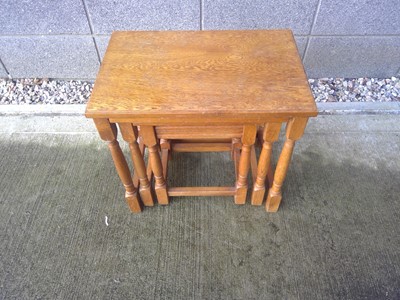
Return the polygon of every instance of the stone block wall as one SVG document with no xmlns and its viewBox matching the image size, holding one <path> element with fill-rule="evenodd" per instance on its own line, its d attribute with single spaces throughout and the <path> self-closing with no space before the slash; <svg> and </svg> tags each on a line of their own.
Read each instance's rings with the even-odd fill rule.
<svg viewBox="0 0 400 300">
<path fill-rule="evenodd" d="M 399 75 L 400 69 L 400 0 L 384 0 L 380 1 L 364 0 L 165 0 L 66 0 L 60 1 L 48 0 L 24 1 L 4 0 L 0 6 L 0 77 L 22 78 L 41 77 L 68 79 L 94 79 L 105 51 L 110 34 L 114 30 L 197 30 L 289 28 L 293 30 L 309 78 L 328 77 L 387 77 Z"/>
</svg>

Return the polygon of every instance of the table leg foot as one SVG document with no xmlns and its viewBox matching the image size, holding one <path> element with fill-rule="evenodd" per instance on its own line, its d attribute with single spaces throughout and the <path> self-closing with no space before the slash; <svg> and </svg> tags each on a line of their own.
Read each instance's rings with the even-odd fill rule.
<svg viewBox="0 0 400 300">
<path fill-rule="evenodd" d="M 150 189 L 146 188 L 139 188 L 139 190 L 140 196 L 142 201 L 145 206 L 154 206 L 153 196 Z"/>
<path fill-rule="evenodd" d="M 247 186 L 243 186 L 241 187 L 237 187 L 236 190 L 236 194 L 234 198 L 235 204 L 240 205 L 244 205 L 246 201 L 247 191 Z"/>
<path fill-rule="evenodd" d="M 265 187 L 263 187 L 259 189 L 253 189 L 251 199 L 251 204 L 254 205 L 258 206 L 262 205 L 263 199 L 264 199 L 265 191 Z"/>
<path fill-rule="evenodd" d="M 282 195 L 279 191 L 279 193 L 276 193 L 271 190 L 270 190 L 268 194 L 266 205 L 266 211 L 269 212 L 277 212 L 282 199 Z"/>
<path fill-rule="evenodd" d="M 129 207 L 132 212 L 137 213 L 141 212 L 142 210 L 138 196 L 136 192 L 132 193 L 125 192 L 125 198 L 127 203 Z"/>
<path fill-rule="evenodd" d="M 168 205 L 169 203 L 168 195 L 165 184 L 164 186 L 156 187 L 155 186 L 155 190 L 157 197 L 158 203 L 161 205 Z"/>
</svg>

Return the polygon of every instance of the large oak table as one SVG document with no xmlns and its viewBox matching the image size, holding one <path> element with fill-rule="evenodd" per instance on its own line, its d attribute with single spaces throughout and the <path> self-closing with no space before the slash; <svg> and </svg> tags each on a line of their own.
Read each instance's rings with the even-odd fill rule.
<svg viewBox="0 0 400 300">
<path fill-rule="evenodd" d="M 154 188 L 159 204 L 168 204 L 170 196 L 215 195 L 233 195 L 236 204 L 245 204 L 248 187 L 248 174 L 251 167 L 253 179 L 251 201 L 252 205 L 262 205 L 265 192 L 269 188 L 266 204 L 267 211 L 277 211 L 282 198 L 281 188 L 286 175 L 296 140 L 301 139 L 309 117 L 317 117 L 317 110 L 291 30 L 245 30 L 241 31 L 131 31 L 113 32 L 86 110 L 86 117 L 93 119 L 101 138 L 107 141 L 118 173 L 126 191 L 125 197 L 132 211 L 141 211 L 142 203 L 147 206 L 153 205 L 152 181 L 154 175 Z M 236 167 L 235 185 L 231 187 L 167 187 L 166 180 L 169 151 L 183 152 L 194 151 L 230 151 Z M 282 123 L 286 124 L 286 138 L 274 172 L 271 163 L 272 144 L 278 139 Z M 117 140 L 117 123 L 124 140 L 129 143 L 135 174 L 132 175 Z M 262 146 L 258 161 L 254 152 L 257 136 Z M 144 153 L 147 148 L 150 155 L 146 166 Z"/>
</svg>

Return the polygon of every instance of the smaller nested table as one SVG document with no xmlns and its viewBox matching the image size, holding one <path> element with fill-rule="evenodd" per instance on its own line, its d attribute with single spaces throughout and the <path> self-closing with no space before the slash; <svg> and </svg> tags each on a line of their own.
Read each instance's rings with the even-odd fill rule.
<svg viewBox="0 0 400 300">
<path fill-rule="evenodd" d="M 141 203 L 149 207 L 154 204 L 152 189 L 153 174 L 155 193 L 160 204 L 168 204 L 171 196 L 214 195 L 234 196 L 236 204 L 245 204 L 248 187 L 248 174 L 251 167 L 254 182 L 251 199 L 252 205 L 261 205 L 266 191 L 269 187 L 266 205 L 267 211 L 277 211 L 282 198 L 281 188 L 287 172 L 295 142 L 302 136 L 308 119 L 317 115 L 317 111 L 291 30 L 256 30 L 246 31 L 113 32 L 86 111 L 86 117 L 93 119 L 101 138 L 107 141 L 118 173 L 126 191 L 125 197 L 132 211 L 141 212 Z M 185 152 L 192 151 L 230 151 L 235 164 L 236 175 L 233 179 L 234 185 L 230 187 L 167 187 L 166 180 L 169 151 Z M 272 145 L 278 139 L 282 123 L 286 123 L 286 138 L 274 172 L 271 166 Z M 117 123 L 124 140 L 129 143 L 136 174 L 132 175 L 117 140 Z M 258 163 L 254 149 L 258 135 L 262 147 Z M 144 151 L 147 146 L 149 156 L 147 167 L 144 158 Z"/>
</svg>

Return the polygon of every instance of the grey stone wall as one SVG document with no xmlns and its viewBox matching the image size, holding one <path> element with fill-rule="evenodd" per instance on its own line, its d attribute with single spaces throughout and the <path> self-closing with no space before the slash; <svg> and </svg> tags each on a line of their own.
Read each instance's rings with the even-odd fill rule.
<svg viewBox="0 0 400 300">
<path fill-rule="evenodd" d="M 384 77 L 398 75 L 400 71 L 400 0 L 265 0 L 112 0 L 66 0 L 60 1 L 48 0 L 26 1 L 4 0 L 0 4 L 0 77 L 42 77 L 72 79 L 94 79 L 105 51 L 110 34 L 114 30 L 197 30 L 289 28 L 294 31 L 299 50 L 309 77 L 361 77 L 365 76 Z"/>
</svg>

